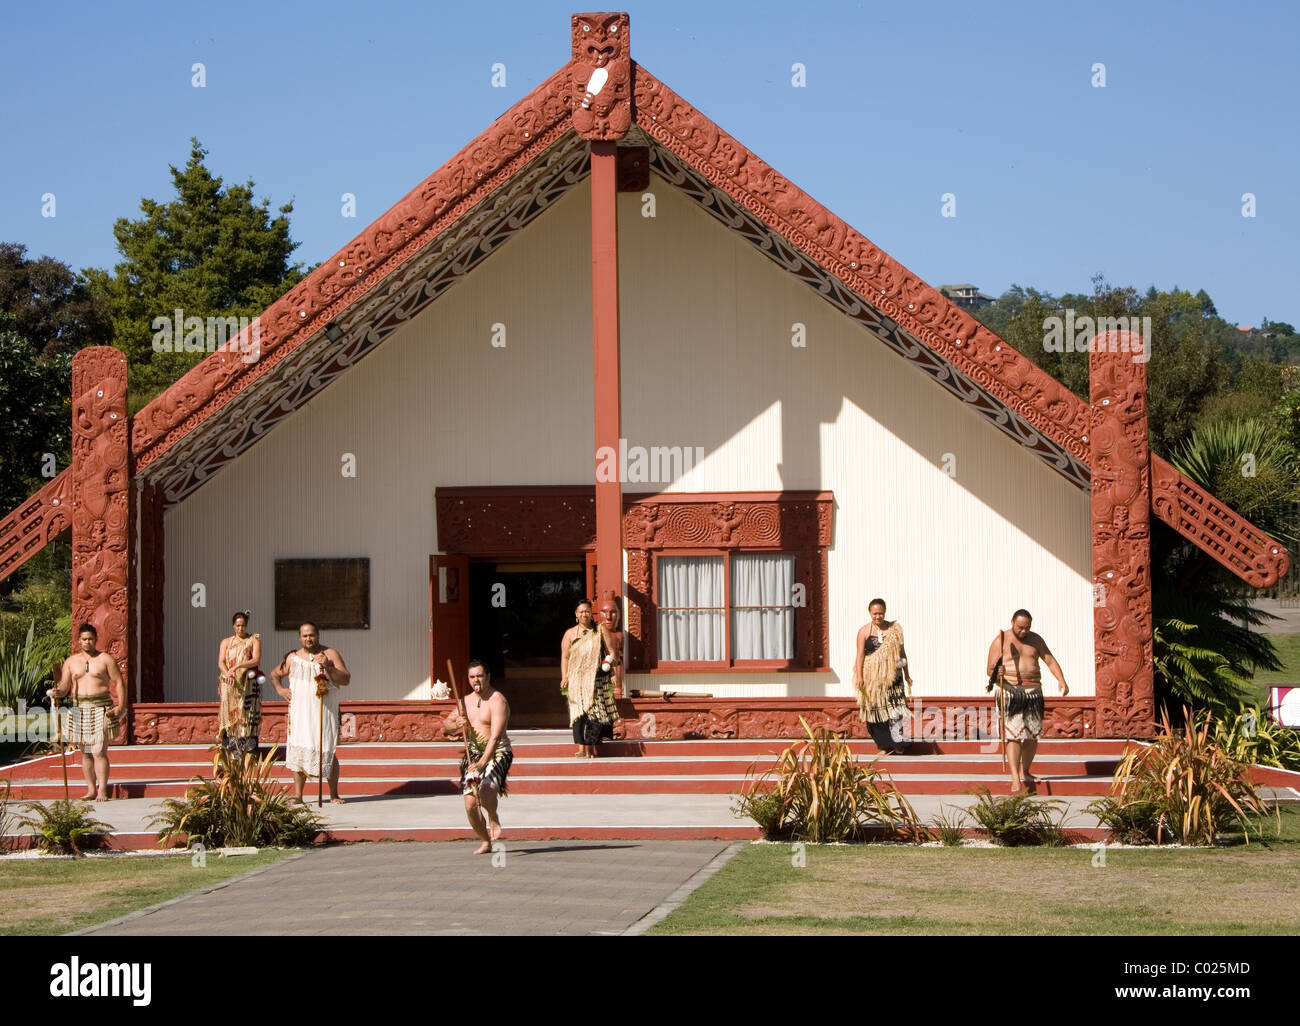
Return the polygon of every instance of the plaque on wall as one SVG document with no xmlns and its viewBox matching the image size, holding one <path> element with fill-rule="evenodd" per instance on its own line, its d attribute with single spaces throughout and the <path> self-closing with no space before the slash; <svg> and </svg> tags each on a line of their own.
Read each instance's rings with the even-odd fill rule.
<svg viewBox="0 0 1300 1026">
<path fill-rule="evenodd" d="M 332 629 L 369 629 L 369 558 L 320 558 L 315 559 L 283 559 L 275 561 L 275 630 L 296 631 L 304 621 L 314 623 L 321 632 Z"/>
</svg>

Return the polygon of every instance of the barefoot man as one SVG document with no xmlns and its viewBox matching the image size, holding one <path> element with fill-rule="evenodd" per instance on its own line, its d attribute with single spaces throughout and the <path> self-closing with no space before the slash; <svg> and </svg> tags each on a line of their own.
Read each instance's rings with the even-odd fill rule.
<svg viewBox="0 0 1300 1026">
<path fill-rule="evenodd" d="M 72 743 L 82 749 L 82 767 L 87 789 L 81 800 L 107 801 L 109 772 L 108 745 L 125 719 L 127 702 L 126 689 L 117 661 L 108 653 L 97 651 L 97 632 L 92 624 L 82 623 L 78 633 L 79 652 L 65 661 L 62 667 L 60 684 L 46 693 L 59 698 L 72 693 L 76 706 L 73 716 Z M 110 683 L 117 688 L 119 699 L 115 705 L 110 694 Z"/>
<path fill-rule="evenodd" d="M 286 749 L 286 767 L 293 772 L 297 802 L 301 803 L 307 776 L 320 777 L 323 766 L 328 774 L 330 801 L 334 804 L 345 803 L 338 793 L 339 765 L 335 752 L 340 728 L 339 689 L 349 683 L 351 675 L 336 649 L 321 646 L 317 626 L 308 622 L 300 626 L 300 649 L 289 653 L 270 676 L 273 688 L 290 703 Z M 280 680 L 289 677 L 289 688 L 282 687 Z M 323 700 L 318 696 L 318 687 L 326 689 Z"/>
<path fill-rule="evenodd" d="M 507 794 L 507 776 L 514 756 L 506 730 L 510 713 L 509 705 L 503 694 L 492 687 L 489 672 L 480 660 L 471 660 L 468 665 L 468 680 L 472 693 L 465 697 L 465 712 L 473 733 L 470 737 L 470 763 L 461 760 L 461 787 L 470 826 L 483 843 L 475 850 L 474 854 L 488 853 L 503 834 L 497 813 L 498 798 Z M 454 712 L 449 716 L 450 726 L 466 729 L 458 713 Z"/>
<path fill-rule="evenodd" d="M 1010 764 L 1013 790 L 1035 792 L 1037 783 L 1030 771 L 1042 730 L 1044 701 L 1039 661 L 1045 662 L 1058 681 L 1062 698 L 1069 693 L 1061 668 L 1042 637 L 1031 630 L 1032 618 L 1028 611 L 1019 608 L 1013 615 L 1011 630 L 1001 632 L 989 649 L 986 670 L 991 680 L 1001 662 L 1001 676 L 997 698 L 999 713 L 1004 721 L 1008 760 Z"/>
</svg>

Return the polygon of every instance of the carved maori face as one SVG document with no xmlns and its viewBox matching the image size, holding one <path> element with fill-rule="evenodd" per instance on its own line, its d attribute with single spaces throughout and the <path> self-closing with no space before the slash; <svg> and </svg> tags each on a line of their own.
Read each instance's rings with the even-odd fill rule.
<svg viewBox="0 0 1300 1026">
<path fill-rule="evenodd" d="M 596 67 L 602 67 L 619 58 L 628 56 L 627 47 L 629 20 L 627 13 L 607 14 L 577 14 L 572 17 L 572 53 L 574 58 L 588 63 Z"/>
<path fill-rule="evenodd" d="M 613 629 L 618 628 L 619 614 L 619 608 L 617 602 L 611 597 L 607 597 L 598 604 L 596 615 L 597 622 L 609 625 Z"/>
</svg>

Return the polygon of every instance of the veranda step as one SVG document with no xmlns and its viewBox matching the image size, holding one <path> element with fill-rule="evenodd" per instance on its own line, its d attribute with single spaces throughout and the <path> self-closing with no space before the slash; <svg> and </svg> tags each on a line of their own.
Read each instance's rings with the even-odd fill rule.
<svg viewBox="0 0 1300 1026">
<path fill-rule="evenodd" d="M 733 774 L 681 774 L 624 776 L 612 775 L 596 776 L 512 775 L 509 784 L 511 794 L 727 794 L 740 792 L 744 779 Z M 413 794 L 453 794 L 458 788 L 451 776 L 342 777 L 338 788 L 343 796 L 367 796 Z M 963 794 L 985 785 L 994 793 L 1010 793 L 1010 782 L 1005 774 L 967 774 L 960 777 L 902 773 L 891 775 L 895 788 L 906 794 Z M 189 778 L 145 779 L 119 778 L 110 782 L 111 798 L 163 798 L 183 796 L 190 785 Z M 1038 777 L 1040 794 L 1075 795 L 1100 795 L 1109 793 L 1111 777 L 1083 776 Z M 12 800 L 54 800 L 64 797 L 63 781 L 25 781 L 14 786 Z M 70 779 L 71 792 L 75 798 L 85 784 Z M 316 791 L 314 779 L 307 784 L 308 792 Z"/>
<path fill-rule="evenodd" d="M 714 775 L 727 774 L 742 779 L 752 770 L 759 774 L 775 766 L 774 757 L 736 759 L 725 755 L 631 758 L 605 757 L 595 760 L 534 758 L 531 753 L 518 752 L 511 771 L 512 779 L 519 776 L 666 776 L 698 769 Z M 888 774 L 909 773 L 951 776 L 987 772 L 1000 767 L 1000 755 L 990 753 L 958 759 L 939 756 L 886 756 L 874 763 L 877 769 Z M 345 757 L 340 749 L 341 777 L 383 778 L 404 775 L 457 775 L 460 758 L 380 758 L 356 761 Z M 132 763 L 114 760 L 112 773 L 131 780 L 187 779 L 197 776 L 212 777 L 210 762 L 184 761 Z M 1112 776 L 1118 759 L 1096 759 L 1083 756 L 1064 756 L 1055 758 L 1042 757 L 1035 761 L 1036 772 L 1049 775 Z M 62 774 L 57 762 L 18 780 L 30 782 L 54 779 Z M 275 763 L 270 773 L 273 779 L 289 779 L 292 773 L 281 763 Z M 81 779 L 80 761 L 67 764 L 70 778 Z"/>
</svg>

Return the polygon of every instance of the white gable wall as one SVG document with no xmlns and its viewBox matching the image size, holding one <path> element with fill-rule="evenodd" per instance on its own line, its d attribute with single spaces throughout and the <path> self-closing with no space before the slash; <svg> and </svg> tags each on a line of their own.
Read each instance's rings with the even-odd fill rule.
<svg viewBox="0 0 1300 1026">
<path fill-rule="evenodd" d="M 262 634 L 265 669 L 296 645 L 296 631 L 275 632 L 274 627 L 274 561 L 279 558 L 370 557 L 370 630 L 324 630 L 323 643 L 337 647 L 354 675 L 347 699 L 427 698 L 429 667 L 428 555 L 437 551 L 434 489 L 438 486 L 569 484 L 595 481 L 591 455 L 592 385 L 589 189 L 577 187 L 347 373 L 166 515 L 165 695 L 169 701 L 216 701 L 217 650 L 235 609 L 252 608 L 251 630 Z M 191 606 L 193 584 L 206 584 L 206 609 Z M 357 477 L 341 476 L 343 454 L 356 455 Z M 493 324 L 506 325 L 505 348 L 491 346 Z"/>
<path fill-rule="evenodd" d="M 1092 691 L 1092 623 L 1088 497 L 664 183 L 655 178 L 656 218 L 642 218 L 640 194 L 620 196 L 623 433 L 632 445 L 701 446 L 705 460 L 677 482 L 624 485 L 627 490 L 720 491 L 833 490 L 837 503 L 829 570 L 830 672 L 791 674 L 632 675 L 629 684 L 728 695 L 848 695 L 854 636 L 876 594 L 905 626 L 918 694 L 980 694 L 987 645 L 1018 605 L 1028 607 L 1081 695 Z M 296 644 L 296 633 L 273 631 L 274 561 L 279 558 L 367 556 L 371 561 L 371 630 L 324 632 L 354 671 L 353 699 L 424 698 L 428 680 L 428 554 L 438 551 L 433 495 L 438 486 L 577 484 L 593 482 L 589 188 L 579 186 L 392 338 L 166 516 L 166 697 L 172 701 L 215 701 L 217 647 L 236 608 L 251 607 L 269 664 Z M 357 478 L 339 473 L 345 452 L 356 456 Z M 490 345 L 495 323 L 506 325 L 506 348 Z M 206 607 L 192 606 L 193 585 L 206 585 Z M 790 344 L 795 323 L 805 325 L 806 347 Z M 952 454 L 956 477 L 944 473 L 945 454 Z"/>
<path fill-rule="evenodd" d="M 670 186 L 655 177 L 656 218 L 640 217 L 640 197 L 624 197 L 620 211 L 623 434 L 631 445 L 700 446 L 706 459 L 664 491 L 757 491 L 829 489 L 836 495 L 834 542 L 828 557 L 831 673 L 696 676 L 692 681 L 638 674 L 629 686 L 704 691 L 721 696 L 769 694 L 849 695 L 855 637 L 873 597 L 886 598 L 889 616 L 903 622 L 917 694 L 983 694 L 988 646 L 1016 608 L 1025 607 L 1061 663 L 1073 693 L 1092 694 L 1094 669 L 1089 497 L 954 397 Z M 804 346 L 793 345 L 797 324 L 804 325 Z"/>
</svg>

